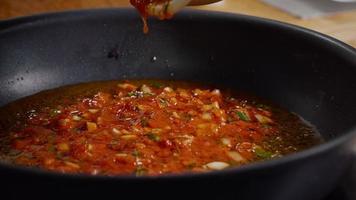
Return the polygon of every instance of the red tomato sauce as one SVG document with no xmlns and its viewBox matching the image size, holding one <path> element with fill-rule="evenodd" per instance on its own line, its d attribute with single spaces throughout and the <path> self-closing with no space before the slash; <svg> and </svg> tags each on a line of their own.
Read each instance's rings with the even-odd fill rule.
<svg viewBox="0 0 356 200">
<path fill-rule="evenodd" d="M 149 12 L 148 10 L 150 5 L 155 4 L 167 4 L 171 1 L 169 0 L 130 0 L 130 3 L 137 9 L 140 14 L 144 25 L 143 28 L 144 33 L 146 33 L 146 35 L 149 31 L 147 20 L 147 19 L 149 16 Z M 160 16 L 160 19 L 168 19 L 172 17 L 172 15 L 168 13 L 162 13 L 163 16 Z"/>
<path fill-rule="evenodd" d="M 156 175 L 172 173 L 203 172 L 241 166 L 252 162 L 277 158 L 307 148 L 321 142 L 314 130 L 308 126 L 297 116 L 279 108 L 242 94 L 188 83 L 146 80 L 147 81 L 117 81 L 83 84 L 46 91 L 13 103 L 0 109 L 1 116 L 7 113 L 7 118 L 1 117 L 0 154 L 2 160 L 20 165 L 67 173 L 77 173 L 97 175 Z"/>
</svg>

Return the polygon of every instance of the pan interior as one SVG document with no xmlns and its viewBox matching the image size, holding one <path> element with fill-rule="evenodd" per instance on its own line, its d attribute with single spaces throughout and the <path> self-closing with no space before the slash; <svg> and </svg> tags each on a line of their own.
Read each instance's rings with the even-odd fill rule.
<svg viewBox="0 0 356 200">
<path fill-rule="evenodd" d="M 133 10 L 98 10 L 92 11 L 39 16 L 28 20 L 20 19 L 0 24 L 0 83 L 2 87 L 0 94 L 0 106 L 20 98 L 40 91 L 65 85 L 101 80 L 146 79 L 187 80 L 222 85 L 233 89 L 247 91 L 272 101 L 296 113 L 315 126 L 326 140 L 339 136 L 353 128 L 356 109 L 354 105 L 356 101 L 355 52 L 340 44 L 317 34 L 280 24 L 250 17 L 224 14 L 186 11 L 169 21 L 151 21 L 151 33 L 146 35 L 141 32 L 141 25 L 139 17 Z"/>
</svg>

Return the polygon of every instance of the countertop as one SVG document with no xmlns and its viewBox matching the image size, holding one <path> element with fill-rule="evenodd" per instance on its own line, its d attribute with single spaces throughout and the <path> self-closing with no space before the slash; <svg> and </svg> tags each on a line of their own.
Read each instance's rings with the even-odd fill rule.
<svg viewBox="0 0 356 200">
<path fill-rule="evenodd" d="M 221 11 L 245 14 L 269 18 L 294 24 L 309 28 L 332 36 L 353 46 L 356 47 L 356 11 L 347 12 L 327 17 L 323 17 L 307 20 L 303 20 L 288 14 L 278 9 L 261 2 L 260 0 L 225 0 L 222 2 L 205 6 L 194 7 L 197 9 L 201 9 Z M 94 8 L 117 7 L 125 7 L 129 6 L 129 0 L 0 0 L 0 20 L 19 16 L 28 15 L 44 12 L 49 12 L 66 10 Z"/>
</svg>

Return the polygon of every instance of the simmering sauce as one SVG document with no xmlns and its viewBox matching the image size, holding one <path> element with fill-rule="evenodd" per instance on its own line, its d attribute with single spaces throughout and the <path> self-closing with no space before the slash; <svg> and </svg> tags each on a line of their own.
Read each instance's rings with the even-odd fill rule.
<svg viewBox="0 0 356 200">
<path fill-rule="evenodd" d="M 195 173 L 242 166 L 249 163 L 278 158 L 310 147 L 321 142 L 315 131 L 296 115 L 258 98 L 224 89 L 183 82 L 151 80 L 139 81 L 114 81 L 89 83 L 64 87 L 40 93 L 12 103 L 0 109 L 0 158 L 5 162 L 31 167 L 35 167 L 63 173 L 79 173 L 97 175 L 122 175 L 133 174 L 137 176 L 188 172 Z"/>
</svg>

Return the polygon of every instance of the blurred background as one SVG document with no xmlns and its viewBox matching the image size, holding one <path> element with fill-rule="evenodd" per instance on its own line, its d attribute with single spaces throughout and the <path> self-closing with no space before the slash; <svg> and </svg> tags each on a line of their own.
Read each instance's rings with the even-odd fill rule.
<svg viewBox="0 0 356 200">
<path fill-rule="evenodd" d="M 355 0 L 225 0 L 210 5 L 194 7 L 194 9 L 200 9 L 221 11 L 245 14 L 274 19 L 306 27 L 335 37 L 355 47 L 356 47 L 356 4 Z M 112 7 L 130 7 L 129 0 L 0 0 L 0 20 L 21 16 L 39 13 L 77 9 L 99 8 Z"/>
</svg>

